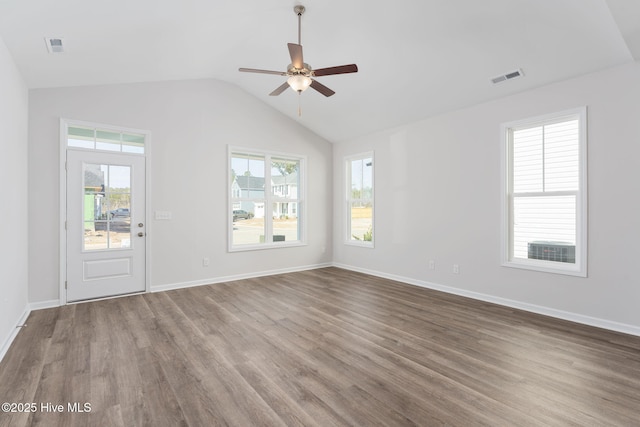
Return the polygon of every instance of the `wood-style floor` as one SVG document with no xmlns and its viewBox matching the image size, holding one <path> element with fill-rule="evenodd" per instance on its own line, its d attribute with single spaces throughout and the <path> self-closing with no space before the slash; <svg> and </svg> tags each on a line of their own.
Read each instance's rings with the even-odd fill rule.
<svg viewBox="0 0 640 427">
<path fill-rule="evenodd" d="M 67 306 L 33 312 L 0 365 L 0 401 L 37 404 L 36 413 L 0 413 L 0 426 L 42 425 L 47 426 L 281 426 L 391 426 L 396 425 L 581 426 L 640 425 L 640 338 L 579 325 L 335 268 L 315 270 Z M 68 404 L 90 404 L 90 412 L 70 413 Z M 64 406 L 63 412 L 43 412 L 48 403 Z"/>
</svg>

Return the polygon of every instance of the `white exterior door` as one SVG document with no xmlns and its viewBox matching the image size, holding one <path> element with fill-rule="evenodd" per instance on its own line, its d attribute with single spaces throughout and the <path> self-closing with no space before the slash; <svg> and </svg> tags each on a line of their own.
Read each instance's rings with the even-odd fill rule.
<svg viewBox="0 0 640 427">
<path fill-rule="evenodd" d="M 67 240 L 67 302 L 78 301 L 145 291 L 146 286 L 145 271 L 146 250 L 145 177 L 145 157 L 141 156 L 78 150 L 67 150 L 67 221 L 66 226 Z"/>
</svg>

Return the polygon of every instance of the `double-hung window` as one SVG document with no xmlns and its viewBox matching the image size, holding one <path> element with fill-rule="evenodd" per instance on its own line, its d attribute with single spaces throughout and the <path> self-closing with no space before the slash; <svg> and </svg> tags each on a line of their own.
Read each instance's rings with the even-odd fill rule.
<svg viewBox="0 0 640 427">
<path fill-rule="evenodd" d="M 304 202 L 303 176 L 305 164 L 305 159 L 299 156 L 271 153 L 235 148 L 229 148 L 229 207 L 229 247 L 230 251 L 268 248 L 303 244 Z"/>
<path fill-rule="evenodd" d="M 503 161 L 505 173 L 503 177 L 504 213 L 503 265 L 586 277 L 586 223 L 586 107 L 543 117 L 506 124 L 502 125 L 503 141 Z"/>
<path fill-rule="evenodd" d="M 346 243 L 373 247 L 374 225 L 373 219 L 374 205 L 374 192 L 373 153 L 370 152 L 348 157 L 345 160 L 346 171 L 345 173 L 346 179 Z"/>
</svg>

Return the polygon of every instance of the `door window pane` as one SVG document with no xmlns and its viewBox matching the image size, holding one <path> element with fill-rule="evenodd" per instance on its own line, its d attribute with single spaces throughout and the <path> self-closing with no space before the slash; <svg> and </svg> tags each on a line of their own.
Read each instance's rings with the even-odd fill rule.
<svg viewBox="0 0 640 427">
<path fill-rule="evenodd" d="M 145 135 L 133 134 L 122 134 L 122 152 L 140 154 L 144 154 Z"/>
<path fill-rule="evenodd" d="M 67 131 L 67 144 L 69 147 L 128 153 L 139 154 L 144 154 L 145 150 L 145 144 L 146 134 L 126 133 L 76 125 L 69 125 Z"/>
<path fill-rule="evenodd" d="M 84 243 L 82 248 L 86 251 L 125 248 L 131 247 L 131 167 L 126 166 L 99 164 L 83 164 L 84 186 L 84 198 L 83 202 L 84 216 Z"/>
<path fill-rule="evenodd" d="M 82 127 L 70 126 L 68 129 L 68 146 L 71 147 L 83 148 L 94 149 L 94 144 L 95 136 L 93 128 L 86 128 Z"/>
<path fill-rule="evenodd" d="M 96 149 L 100 150 L 111 151 L 120 151 L 120 135 L 119 133 L 103 131 L 98 130 L 96 133 Z"/>
</svg>

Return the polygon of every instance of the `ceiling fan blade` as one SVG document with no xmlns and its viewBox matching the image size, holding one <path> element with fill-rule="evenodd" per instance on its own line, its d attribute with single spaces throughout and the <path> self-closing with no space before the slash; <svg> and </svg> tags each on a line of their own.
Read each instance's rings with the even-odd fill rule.
<svg viewBox="0 0 640 427">
<path fill-rule="evenodd" d="M 289 82 L 286 82 L 280 86 L 268 95 L 271 96 L 278 96 L 288 88 L 290 87 L 288 83 Z"/>
<path fill-rule="evenodd" d="M 353 73 L 358 71 L 358 68 L 356 64 L 345 65 L 318 69 L 313 71 L 313 75 L 318 76 L 322 76 L 338 74 Z"/>
<path fill-rule="evenodd" d="M 313 80 L 310 86 L 311 87 L 322 94 L 327 97 L 329 97 L 335 94 L 335 91 L 332 90 L 326 86 L 320 83 L 316 80 Z"/>
<path fill-rule="evenodd" d="M 260 73 L 267 74 L 271 74 L 283 76 L 286 76 L 287 74 L 286 72 L 274 71 L 257 69 L 247 68 L 239 68 L 239 71 L 242 72 Z"/>
<path fill-rule="evenodd" d="M 295 68 L 300 69 L 304 68 L 303 55 L 302 46 L 299 44 L 288 43 L 288 47 L 291 58 L 292 64 Z"/>
</svg>

